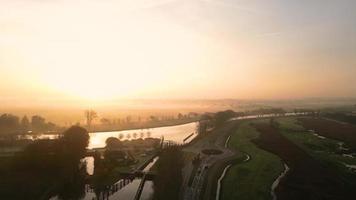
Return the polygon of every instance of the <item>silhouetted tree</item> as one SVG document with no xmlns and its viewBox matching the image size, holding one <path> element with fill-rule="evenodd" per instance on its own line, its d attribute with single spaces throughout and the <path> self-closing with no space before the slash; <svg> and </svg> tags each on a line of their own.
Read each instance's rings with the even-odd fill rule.
<svg viewBox="0 0 356 200">
<path fill-rule="evenodd" d="M 121 140 L 125 137 L 124 136 L 121 132 L 119 135 L 119 139 Z"/>
<path fill-rule="evenodd" d="M 152 116 L 149 117 L 151 121 L 158 121 L 158 118 L 157 117 L 152 115 Z"/>
<path fill-rule="evenodd" d="M 148 130 L 146 134 L 148 139 L 149 138 L 151 137 L 151 132 L 149 131 Z"/>
<path fill-rule="evenodd" d="M 21 122 L 21 126 L 24 131 L 28 131 L 30 128 L 30 122 L 27 116 L 26 115 L 22 118 Z"/>
<path fill-rule="evenodd" d="M 97 113 L 93 110 L 86 110 L 85 113 L 86 123 L 87 121 L 87 127 L 90 132 L 92 122 L 96 117 L 97 119 Z"/>
<path fill-rule="evenodd" d="M 72 126 L 63 133 L 63 137 L 62 140 L 64 143 L 66 150 L 78 158 L 81 158 L 85 156 L 87 145 L 88 147 L 89 142 L 89 138 L 90 138 L 87 130 L 81 127 L 77 126 Z"/>
<path fill-rule="evenodd" d="M 17 116 L 10 114 L 4 114 L 0 116 L 0 132 L 8 134 L 11 133 L 13 133 L 19 130 L 20 128 L 19 122 L 19 118 Z"/>
<path fill-rule="evenodd" d="M 108 139 L 107 137 L 106 144 L 106 148 L 109 149 L 114 149 L 119 148 L 123 146 L 121 141 L 117 138 L 113 137 L 109 137 Z"/>
<path fill-rule="evenodd" d="M 132 120 L 131 116 L 127 116 L 126 118 L 126 122 L 129 123 L 131 123 L 131 119 Z"/>
<path fill-rule="evenodd" d="M 45 120 L 44 118 L 38 115 L 34 115 L 33 117 L 32 115 L 31 121 L 31 125 L 33 130 L 37 131 L 41 131 L 45 129 L 46 125 Z"/>
<path fill-rule="evenodd" d="M 179 200 L 179 193 L 181 185 L 182 179 L 182 175 L 181 171 L 183 166 L 183 154 L 181 150 L 178 146 L 172 146 L 165 149 L 162 152 L 158 161 L 157 162 L 157 175 L 154 181 L 154 192 L 153 199 L 158 200 L 164 200 L 168 199 L 173 200 Z"/>
<path fill-rule="evenodd" d="M 222 111 L 218 112 L 214 115 L 215 121 L 215 126 L 220 126 L 229 119 L 235 116 L 235 112 L 231 110 L 225 110 L 227 111 Z"/>
<path fill-rule="evenodd" d="M 178 112 L 178 117 L 177 115 L 178 119 L 182 119 L 183 118 L 183 114 L 179 113 Z"/>
</svg>

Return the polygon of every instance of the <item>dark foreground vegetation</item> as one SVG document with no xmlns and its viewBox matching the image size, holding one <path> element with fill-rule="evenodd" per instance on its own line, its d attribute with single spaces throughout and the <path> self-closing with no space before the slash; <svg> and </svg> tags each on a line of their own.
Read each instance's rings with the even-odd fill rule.
<svg viewBox="0 0 356 200">
<path fill-rule="evenodd" d="M 86 130 L 77 126 L 73 126 L 63 133 L 63 137 L 57 140 L 40 140 L 28 145 L 24 151 L 13 157 L 9 158 L 1 158 L 0 171 L 0 189 L 1 199 L 47 199 L 56 193 L 61 199 L 77 199 L 84 195 L 84 191 L 86 174 L 85 165 L 79 161 L 85 156 L 87 144 L 88 146 L 89 136 Z"/>
<path fill-rule="evenodd" d="M 176 146 L 172 146 L 165 149 L 161 152 L 160 157 L 156 165 L 156 171 L 157 175 L 154 180 L 154 194 L 153 199 L 158 200 L 178 200 L 180 197 L 180 190 L 182 182 L 182 173 L 181 171 L 184 163 L 183 154 L 180 147 Z"/>
<path fill-rule="evenodd" d="M 290 167 L 290 171 L 287 173 L 286 177 L 282 179 L 276 191 L 278 199 L 286 200 L 303 199 L 330 199 L 336 200 L 341 199 L 345 200 L 354 198 L 356 194 L 355 188 L 356 186 L 356 177 L 351 178 L 352 174 L 344 174 L 340 172 L 332 165 L 318 161 L 308 154 L 302 149 L 290 141 L 279 132 L 275 123 L 263 123 L 259 124 L 255 124 L 256 129 L 261 133 L 259 138 L 252 140 L 257 146 L 270 152 L 278 156 Z"/>
</svg>

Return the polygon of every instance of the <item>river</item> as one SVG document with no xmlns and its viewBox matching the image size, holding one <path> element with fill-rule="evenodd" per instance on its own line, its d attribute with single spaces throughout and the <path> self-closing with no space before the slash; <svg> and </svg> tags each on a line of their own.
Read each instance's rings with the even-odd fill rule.
<svg viewBox="0 0 356 200">
<path fill-rule="evenodd" d="M 114 137 L 118 138 L 122 140 L 127 140 L 141 138 L 146 138 L 150 137 L 155 138 L 159 138 L 164 137 L 164 140 L 168 141 L 172 141 L 179 144 L 189 143 L 193 139 L 198 135 L 197 130 L 198 122 L 192 122 L 186 124 L 170 126 L 159 127 L 155 128 L 143 129 L 138 129 L 118 131 L 102 132 L 93 132 L 89 133 L 90 138 L 89 141 L 88 149 L 103 148 L 106 146 L 106 139 L 110 137 Z M 35 135 L 30 134 L 24 135 L 19 136 L 19 139 L 28 139 L 32 140 L 45 139 L 55 139 L 60 136 L 57 134 L 37 134 Z M 190 134 L 194 134 L 192 136 L 186 139 Z"/>
<path fill-rule="evenodd" d="M 115 192 L 106 197 L 107 200 L 125 199 L 129 200 L 134 199 L 137 191 L 139 187 L 141 180 L 141 178 L 135 178 L 123 187 Z M 153 186 L 153 181 L 147 180 L 146 180 L 144 184 L 143 190 L 141 194 L 140 200 L 148 200 L 152 199 L 152 196 L 154 191 Z M 147 166 L 141 171 L 145 172 L 149 172 L 151 168 L 152 168 L 159 158 L 155 157 L 151 162 L 147 164 Z M 95 191 L 90 190 L 88 191 L 87 191 L 83 200 L 91 200 L 94 198 L 92 197 L 97 198 L 94 192 Z M 122 179 L 113 184 L 114 185 L 118 185 L 123 184 L 121 183 L 125 181 Z"/>
<path fill-rule="evenodd" d="M 148 138 L 146 137 L 159 138 L 164 137 L 165 140 L 172 141 L 179 144 L 188 143 L 197 136 L 197 122 L 187 123 L 187 124 L 154 128 L 146 129 L 140 129 L 119 131 L 103 132 L 97 132 L 89 133 L 90 137 L 88 149 L 103 148 L 106 144 L 105 142 L 107 138 L 112 137 L 120 138 L 124 140 L 127 139 L 134 139 L 133 135 L 137 135 L 140 138 Z M 136 178 L 132 180 L 119 180 L 111 186 L 112 190 L 102 196 L 97 196 L 92 188 L 88 184 L 86 187 L 85 196 L 81 199 L 85 200 L 100 199 L 109 199 L 107 200 L 116 199 L 134 199 L 135 196 L 141 181 L 141 178 Z M 144 185 L 140 200 L 150 200 L 154 191 L 153 186 L 153 181 L 147 180 Z M 86 162 L 87 171 L 89 175 L 92 175 L 94 171 L 94 158 L 89 156 L 81 160 Z M 58 135 L 28 135 L 23 137 L 34 140 L 39 139 L 53 139 L 58 138 Z M 150 171 L 150 170 L 158 159 L 158 157 L 156 157 L 141 171 L 146 172 Z M 51 200 L 58 200 L 57 196 L 51 198 Z"/>
<path fill-rule="evenodd" d="M 89 145 L 88 149 L 101 148 L 105 147 L 105 142 L 107 138 L 112 137 L 120 138 L 120 135 L 122 140 L 129 139 L 139 138 L 148 138 L 146 137 L 159 138 L 164 137 L 165 140 L 172 141 L 179 144 L 188 143 L 197 136 L 197 122 L 187 123 L 187 124 L 171 126 L 160 127 L 147 129 L 139 129 L 119 131 L 103 132 L 97 132 L 89 133 L 90 137 Z M 188 139 L 184 141 L 185 138 L 191 134 L 194 135 Z"/>
</svg>

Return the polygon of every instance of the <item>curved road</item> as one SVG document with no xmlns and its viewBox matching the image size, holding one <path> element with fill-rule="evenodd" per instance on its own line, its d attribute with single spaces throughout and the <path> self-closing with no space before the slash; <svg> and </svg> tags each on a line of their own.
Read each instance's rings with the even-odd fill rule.
<svg viewBox="0 0 356 200">
<path fill-rule="evenodd" d="M 250 160 L 250 155 L 244 152 L 235 151 L 228 148 L 228 144 L 231 135 L 236 130 L 239 121 L 252 119 L 278 117 L 280 116 L 268 114 L 269 115 L 255 115 L 233 118 L 225 123 L 222 127 L 216 129 L 197 140 L 184 148 L 183 151 L 190 152 L 201 155 L 201 163 L 200 163 L 196 174 L 193 174 L 193 168 L 192 162 L 187 162 L 182 171 L 183 176 L 182 187 L 182 194 L 181 199 L 187 200 L 210 199 L 218 199 L 222 180 L 225 172 L 226 173 L 229 164 L 225 165 L 221 168 L 219 165 L 230 162 L 244 155 L 247 156 L 243 162 Z M 212 148 L 220 150 L 223 153 L 216 155 L 206 155 L 202 154 L 202 149 L 210 149 Z M 212 172 L 217 174 L 216 170 L 218 170 L 220 179 L 209 178 L 208 175 L 212 175 L 208 173 L 208 172 L 211 167 L 217 168 Z M 309 113 L 286 113 L 284 116 L 305 115 Z M 189 180 L 191 176 L 194 176 L 193 181 L 191 186 L 189 186 Z M 214 195 L 212 195 L 212 191 L 214 191 Z"/>
</svg>

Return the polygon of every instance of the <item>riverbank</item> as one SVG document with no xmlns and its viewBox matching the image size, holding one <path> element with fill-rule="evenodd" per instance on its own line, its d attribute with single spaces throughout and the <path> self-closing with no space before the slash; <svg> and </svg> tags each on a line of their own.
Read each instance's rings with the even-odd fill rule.
<svg viewBox="0 0 356 200">
<path fill-rule="evenodd" d="M 122 131 L 126 131 L 138 129 L 148 129 L 162 127 L 176 126 L 199 121 L 200 117 L 193 117 L 195 118 L 176 119 L 172 120 L 156 121 L 149 122 L 145 123 L 132 123 L 119 125 L 115 125 L 115 127 L 105 127 L 95 126 L 95 125 L 91 128 L 90 132 L 103 132 Z"/>
</svg>

